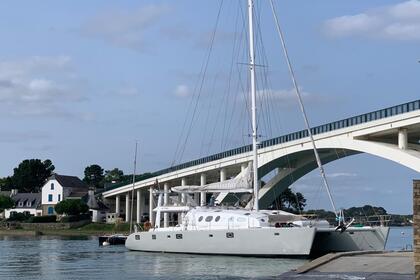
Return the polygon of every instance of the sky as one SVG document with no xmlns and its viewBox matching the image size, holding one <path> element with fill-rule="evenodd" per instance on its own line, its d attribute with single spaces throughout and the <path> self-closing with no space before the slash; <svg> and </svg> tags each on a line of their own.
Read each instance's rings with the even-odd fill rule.
<svg viewBox="0 0 420 280">
<path fill-rule="evenodd" d="M 245 1 L 186 0 L 172 1 L 31 1 L 0 1 L 0 156 L 0 176 L 9 176 L 22 160 L 30 158 L 51 159 L 59 174 L 82 176 L 84 168 L 91 164 L 99 164 L 106 170 L 118 167 L 126 173 L 131 173 L 135 141 L 139 142 L 139 172 L 156 171 L 182 162 L 250 143 L 249 101 L 246 62 Z M 420 67 L 420 1 L 361 0 L 345 1 L 277 0 L 276 7 L 312 126 L 418 99 Z M 336 202 L 341 207 L 370 204 L 383 206 L 392 213 L 412 213 L 412 179 L 419 178 L 419 174 L 395 163 L 368 155 L 356 155 L 326 165 Z M 256 5 L 256 47 L 258 68 L 259 126 L 262 138 L 268 138 L 303 129 L 303 121 L 299 112 L 280 47 L 268 1 L 258 1 Z M 293 189 L 305 193 L 309 208 L 328 208 L 325 192 L 320 189 L 321 180 L 315 170 L 295 183 Z"/>
</svg>

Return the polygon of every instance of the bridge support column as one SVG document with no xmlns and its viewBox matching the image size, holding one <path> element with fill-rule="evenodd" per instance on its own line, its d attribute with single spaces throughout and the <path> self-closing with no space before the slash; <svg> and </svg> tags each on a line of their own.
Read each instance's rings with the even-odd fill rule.
<svg viewBox="0 0 420 280">
<path fill-rule="evenodd" d="M 141 222 L 142 204 L 141 199 L 141 192 L 142 191 L 138 190 L 136 192 L 136 222 L 139 223 Z"/>
<path fill-rule="evenodd" d="M 398 145 L 400 149 L 405 150 L 408 148 L 408 142 L 407 129 L 405 128 L 400 128 L 398 132 Z"/>
<path fill-rule="evenodd" d="M 186 193 L 182 193 L 181 196 L 181 201 L 182 205 L 186 205 L 187 201 L 187 195 Z M 183 220 L 184 220 L 185 214 L 183 211 L 179 217 L 178 215 L 178 223 L 181 224 L 182 224 Z M 182 178 L 181 181 L 181 186 L 186 186 L 187 184 L 186 178 Z"/>
<path fill-rule="evenodd" d="M 245 170 L 248 166 L 248 164 L 247 163 L 243 163 L 242 165 L 241 163 L 241 172 Z"/>
<path fill-rule="evenodd" d="M 166 206 L 168 205 L 169 197 L 169 185 L 168 183 L 164 183 L 164 205 Z M 169 225 L 169 213 L 165 212 L 164 215 L 164 227 L 168 227 Z"/>
<path fill-rule="evenodd" d="M 222 182 L 226 180 L 226 169 L 224 168 L 223 167 L 220 171 L 220 182 Z"/>
<path fill-rule="evenodd" d="M 131 218 L 130 215 L 131 217 L 130 208 L 130 195 L 128 192 L 125 197 L 125 210 L 126 214 L 125 219 L 126 222 L 129 222 Z"/>
<path fill-rule="evenodd" d="M 116 201 L 115 206 L 116 204 L 115 209 L 116 217 L 118 218 L 120 214 L 120 195 L 116 195 Z"/>
<path fill-rule="evenodd" d="M 205 206 L 206 204 L 206 192 L 200 192 L 200 206 Z M 204 173 L 203 172 L 200 176 L 200 186 L 204 186 L 206 183 L 206 174 Z"/>
<path fill-rule="evenodd" d="M 152 227 L 156 226 L 155 225 L 155 222 L 153 209 L 154 203 L 153 191 L 153 187 L 150 187 L 149 190 L 149 222 L 150 222 Z"/>
</svg>

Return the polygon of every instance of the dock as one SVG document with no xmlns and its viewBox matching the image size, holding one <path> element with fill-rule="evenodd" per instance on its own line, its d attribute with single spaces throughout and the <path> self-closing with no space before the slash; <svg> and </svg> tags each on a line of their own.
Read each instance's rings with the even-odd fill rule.
<svg viewBox="0 0 420 280">
<path fill-rule="evenodd" d="M 383 279 L 388 280 L 400 279 L 402 280 L 415 279 L 414 260 L 414 256 L 412 251 L 399 251 L 395 252 L 379 251 L 365 251 L 361 252 L 331 253 L 316 259 L 302 266 L 295 270 L 281 275 L 278 279 L 284 280 L 314 279 L 339 279 L 366 280 Z"/>
</svg>

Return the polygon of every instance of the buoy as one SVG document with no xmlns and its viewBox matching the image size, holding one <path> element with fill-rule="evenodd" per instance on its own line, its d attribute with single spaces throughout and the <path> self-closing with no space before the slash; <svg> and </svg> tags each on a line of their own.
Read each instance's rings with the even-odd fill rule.
<svg viewBox="0 0 420 280">
<path fill-rule="evenodd" d="M 104 246 L 108 246 L 111 244 L 107 241 L 105 241 L 101 244 Z"/>
</svg>

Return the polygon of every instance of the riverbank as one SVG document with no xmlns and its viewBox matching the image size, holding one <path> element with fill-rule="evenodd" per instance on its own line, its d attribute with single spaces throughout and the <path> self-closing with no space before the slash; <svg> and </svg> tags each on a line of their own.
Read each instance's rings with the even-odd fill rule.
<svg viewBox="0 0 420 280">
<path fill-rule="evenodd" d="M 40 235 L 63 236 L 97 236 L 113 234 L 119 233 L 120 234 L 129 234 L 129 224 L 120 224 L 116 225 L 112 224 L 97 224 L 91 223 L 78 228 L 62 229 L 53 229 L 55 230 L 47 229 L 32 230 L 20 229 L 6 229 L 0 230 L 0 236 L 33 236 Z"/>
</svg>

